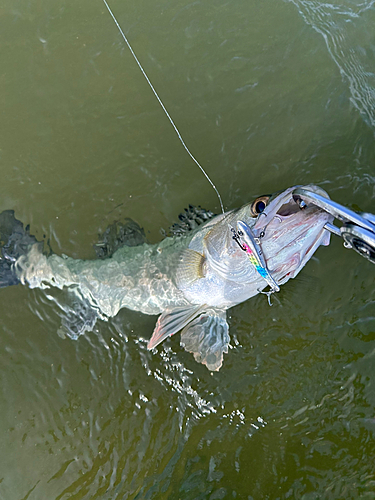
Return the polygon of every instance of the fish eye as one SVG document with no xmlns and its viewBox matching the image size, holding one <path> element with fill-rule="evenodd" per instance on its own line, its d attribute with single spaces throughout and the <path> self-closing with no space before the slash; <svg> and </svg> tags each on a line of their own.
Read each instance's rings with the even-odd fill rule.
<svg viewBox="0 0 375 500">
<path fill-rule="evenodd" d="M 270 198 L 270 196 L 262 196 L 258 198 L 257 198 L 252 204 L 250 208 L 251 214 L 254 216 L 258 215 L 264 211 Z"/>
</svg>

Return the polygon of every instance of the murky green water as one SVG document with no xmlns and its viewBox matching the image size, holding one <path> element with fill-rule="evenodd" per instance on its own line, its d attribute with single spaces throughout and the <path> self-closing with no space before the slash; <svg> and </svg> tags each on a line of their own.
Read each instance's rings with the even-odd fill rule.
<svg viewBox="0 0 375 500">
<path fill-rule="evenodd" d="M 145 348 L 156 318 L 124 310 L 114 319 L 75 341 L 59 338 L 60 310 L 41 293 L 19 286 L 0 290 L 0 385 L 0 498 L 5 500 L 98 499 L 340 499 L 375 498 L 375 325 L 374 266 L 344 248 L 337 238 L 307 265 L 300 278 L 286 285 L 272 310 L 264 297 L 257 297 L 231 310 L 230 327 L 232 347 L 220 372 L 211 374 L 179 346 L 178 336 L 165 342 L 155 355 Z M 206 168 L 219 189 L 227 208 L 234 208 L 260 195 L 309 181 L 323 186 L 337 202 L 375 213 L 375 75 L 375 2 L 335 1 L 328 5 L 316 0 L 260 1 L 112 0 L 111 5 L 149 75 L 194 154 Z M 219 211 L 215 193 L 183 150 L 103 5 L 98 1 L 3 0 L 0 10 L 0 210 L 12 208 L 37 237 L 49 237 L 53 251 L 83 258 L 92 257 L 98 231 L 124 216 L 132 217 L 145 227 L 154 242 L 189 202 Z"/>
</svg>

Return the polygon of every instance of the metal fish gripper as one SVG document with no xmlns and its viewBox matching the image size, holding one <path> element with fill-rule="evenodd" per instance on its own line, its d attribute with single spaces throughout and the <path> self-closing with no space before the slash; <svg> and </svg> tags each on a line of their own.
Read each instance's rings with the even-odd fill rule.
<svg viewBox="0 0 375 500">
<path fill-rule="evenodd" d="M 358 213 L 332 200 L 321 195 L 303 188 L 297 188 L 293 193 L 293 197 L 302 209 L 309 204 L 312 204 L 327 212 L 343 224 L 339 227 L 333 224 L 327 223 L 324 227 L 329 231 L 338 236 L 343 238 L 345 247 L 353 249 L 363 257 L 375 264 L 375 214 L 362 212 Z"/>
</svg>

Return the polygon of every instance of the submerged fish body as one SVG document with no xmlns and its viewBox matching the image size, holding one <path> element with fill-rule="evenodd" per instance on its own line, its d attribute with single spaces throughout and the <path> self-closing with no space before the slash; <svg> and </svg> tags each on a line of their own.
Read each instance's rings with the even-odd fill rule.
<svg viewBox="0 0 375 500">
<path fill-rule="evenodd" d="M 259 248 L 272 280 L 277 288 L 298 274 L 319 246 L 329 244 L 329 233 L 323 226 L 332 220 L 331 216 L 313 205 L 301 209 L 293 197 L 294 187 L 270 197 L 263 197 L 240 208 L 215 217 L 193 231 L 178 237 L 168 237 L 156 245 L 146 243 L 136 246 L 123 246 L 114 252 L 110 258 L 93 260 L 80 260 L 54 254 L 47 256 L 42 253 L 40 246 L 27 236 L 27 248 L 16 257 L 9 257 L 9 242 L 3 246 L 0 264 L 0 286 L 20 282 L 34 288 L 57 287 L 61 289 L 66 287 L 89 304 L 99 317 L 106 318 L 116 315 L 121 308 L 127 308 L 147 314 L 161 314 L 147 348 L 152 349 L 167 337 L 181 330 L 181 343 L 188 351 L 193 353 L 196 360 L 204 364 L 211 370 L 217 370 L 221 367 L 224 353 L 228 352 L 229 338 L 226 310 L 257 294 L 268 286 L 267 281 L 251 262 L 248 255 L 233 237 L 239 224 L 247 228 L 259 243 Z M 328 196 L 323 190 L 314 186 L 306 186 L 311 190 Z"/>
</svg>

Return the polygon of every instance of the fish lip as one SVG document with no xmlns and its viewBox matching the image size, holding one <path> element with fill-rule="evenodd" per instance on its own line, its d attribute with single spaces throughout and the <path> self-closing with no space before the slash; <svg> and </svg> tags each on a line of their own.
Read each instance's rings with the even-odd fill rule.
<svg viewBox="0 0 375 500">
<path fill-rule="evenodd" d="M 253 227 L 253 231 L 261 229 L 276 216 L 283 219 L 303 211 L 307 213 L 325 212 L 319 208 L 312 204 L 303 209 L 300 208 L 297 200 L 293 198 L 293 193 L 296 189 L 301 188 L 308 190 L 326 197 L 329 199 L 328 193 L 317 185 L 296 185 L 282 192 L 273 199 L 266 208 L 259 216 Z"/>
</svg>

